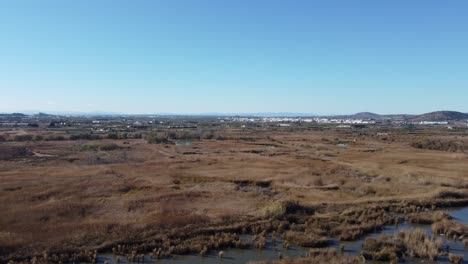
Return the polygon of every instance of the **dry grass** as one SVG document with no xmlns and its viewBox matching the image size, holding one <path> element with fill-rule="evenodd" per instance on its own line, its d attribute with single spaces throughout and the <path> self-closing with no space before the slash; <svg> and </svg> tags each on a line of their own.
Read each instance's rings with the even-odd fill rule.
<svg viewBox="0 0 468 264">
<path fill-rule="evenodd" d="M 463 263 L 463 255 L 457 254 L 448 253 L 450 254 L 448 255 L 450 263 L 460 264 Z"/>
<path fill-rule="evenodd" d="M 284 237 L 286 241 L 290 241 L 294 243 L 296 245 L 304 247 L 325 247 L 329 245 L 329 240 L 325 237 L 312 233 L 299 232 L 295 231 L 289 231 L 285 233 Z"/>
<path fill-rule="evenodd" d="M 366 238 L 363 248 L 365 250 L 363 254 L 366 258 L 379 261 L 396 261 L 404 255 L 412 257 L 434 260 L 441 254 L 442 246 L 441 240 L 434 241 L 429 238 L 426 233 L 418 229 L 411 231 L 401 231 L 393 236 L 387 236 L 383 235 L 378 238 L 372 238 L 370 237 Z"/>
<path fill-rule="evenodd" d="M 447 219 L 443 219 L 443 220 L 433 223 L 431 229 L 432 227 L 432 232 L 436 234 L 442 234 L 450 238 L 459 239 L 457 238 L 462 238 L 468 236 L 468 226 L 454 221 L 451 221 Z"/>
<path fill-rule="evenodd" d="M 409 223 L 422 224 L 432 224 L 439 221 L 446 220 L 450 220 L 452 217 L 446 213 L 445 213 L 441 211 L 437 211 L 437 212 L 430 214 L 432 213 L 417 213 L 409 214 L 407 217 Z"/>
<path fill-rule="evenodd" d="M 105 249 L 124 243 L 162 247 L 162 239 L 170 237 L 172 242 L 185 236 L 188 240 L 221 232 L 242 233 L 243 227 L 247 233 L 277 232 L 278 236 L 289 235 L 292 243 L 298 237 L 303 245 L 320 246 L 325 243 L 323 238 L 334 234 L 344 240 L 351 240 L 398 220 L 389 215 L 389 211 L 406 210 L 406 213 L 419 212 L 433 204 L 440 207 L 466 203 L 466 195 L 468 163 L 466 154 L 412 148 L 408 146 L 418 135 L 395 134 L 392 141 L 384 141 L 371 135 L 361 134 L 324 128 L 324 131 L 300 130 L 246 129 L 241 136 L 239 130 L 231 129 L 215 131 L 225 140 L 207 139 L 195 141 L 191 146 L 177 146 L 173 144 L 148 144 L 145 139 L 100 139 L 87 144 L 100 147 L 80 150 L 83 143 L 78 140 L 15 142 L 0 142 L 0 254 L 2 259 L 17 256 L 41 255 L 44 250 L 55 252 L 78 252 L 86 250 Z M 201 241 L 196 248 L 181 244 L 177 252 L 201 251 L 204 245 L 211 249 L 211 244 Z M 44 131 L 44 138 L 70 135 Z M 339 148 L 334 142 L 352 142 L 348 148 Z M 233 240 L 227 243 L 244 247 L 246 243 Z M 369 202 L 389 206 L 378 208 L 369 206 Z M 357 207 L 348 214 L 339 213 L 350 207 Z M 275 222 L 269 226 L 257 224 L 258 221 Z M 40 135 L 41 131 L 34 131 L 34 136 Z M 420 204 L 416 208 L 409 204 Z M 32 153 L 50 155 L 39 156 Z"/>
</svg>

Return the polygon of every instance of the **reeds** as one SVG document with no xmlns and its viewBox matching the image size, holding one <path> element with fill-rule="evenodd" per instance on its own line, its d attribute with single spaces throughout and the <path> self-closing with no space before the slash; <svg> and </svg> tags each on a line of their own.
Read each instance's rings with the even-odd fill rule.
<svg viewBox="0 0 468 264">
<path fill-rule="evenodd" d="M 446 213 L 441 211 L 437 211 L 437 212 L 431 214 L 429 213 L 417 213 L 409 214 L 407 217 L 409 223 L 422 224 L 432 224 L 435 222 L 444 220 L 448 220 L 452 219 L 452 217 Z"/>
<path fill-rule="evenodd" d="M 295 244 L 299 246 L 306 247 L 325 247 L 329 245 L 329 240 L 325 237 L 319 236 L 315 234 L 311 233 L 298 232 L 294 231 L 287 231 L 284 236 L 287 241 L 294 241 Z"/>
<path fill-rule="evenodd" d="M 448 257 L 451 264 L 452 263 L 459 264 L 463 263 L 463 255 L 449 253 Z"/>
<path fill-rule="evenodd" d="M 457 238 L 461 237 L 468 236 L 468 228 L 467 226 L 462 224 L 455 221 L 447 220 L 441 220 L 443 221 L 435 222 L 431 227 L 433 233 L 441 235 L 442 234 L 448 237 L 449 238 Z"/>
<path fill-rule="evenodd" d="M 414 257 L 432 260 L 436 260 L 441 253 L 442 248 L 442 244 L 440 240 L 431 240 L 425 232 L 419 229 L 408 231 L 400 231 L 397 235 L 389 236 L 383 235 L 378 238 L 367 238 L 363 246 L 364 251 L 363 254 L 366 259 L 369 259 L 381 261 L 397 261 L 401 256 L 406 255 Z"/>
</svg>

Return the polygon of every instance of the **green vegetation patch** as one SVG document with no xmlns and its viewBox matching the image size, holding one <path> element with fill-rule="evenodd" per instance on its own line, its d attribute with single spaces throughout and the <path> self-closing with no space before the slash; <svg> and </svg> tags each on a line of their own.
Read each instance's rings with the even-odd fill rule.
<svg viewBox="0 0 468 264">
<path fill-rule="evenodd" d="M 86 143 L 88 144 L 81 145 L 78 150 L 81 151 L 112 151 L 121 149 L 121 147 L 117 145 L 112 143 L 108 144 L 96 143 Z"/>
</svg>

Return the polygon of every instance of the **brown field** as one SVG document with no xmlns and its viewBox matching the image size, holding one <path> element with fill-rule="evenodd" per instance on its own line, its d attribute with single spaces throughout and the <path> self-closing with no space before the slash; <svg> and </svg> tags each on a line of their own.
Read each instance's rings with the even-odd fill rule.
<svg viewBox="0 0 468 264">
<path fill-rule="evenodd" d="M 428 207 L 434 204 L 440 208 L 446 198 L 466 201 L 468 197 L 468 155 L 460 145 L 467 140 L 466 133 L 453 135 L 438 131 L 403 132 L 395 129 L 384 135 L 372 130 L 340 130 L 326 127 L 312 129 L 222 129 L 223 140 L 207 139 L 194 141 L 188 146 L 179 146 L 173 143 L 163 144 L 150 144 L 144 139 L 122 139 L 39 141 L 8 141 L 0 143 L 0 262 L 10 259 L 41 255 L 45 252 L 75 252 L 83 250 L 109 250 L 119 244 L 162 244 L 169 239 L 189 238 L 194 241 L 217 230 L 252 228 L 258 224 L 279 222 L 292 206 L 284 206 L 286 202 L 294 204 L 308 216 L 307 210 L 314 211 L 314 218 L 333 219 L 335 213 L 351 208 L 366 208 L 370 205 L 400 204 L 409 206 L 413 203 Z M 365 229 L 361 226 L 356 230 L 340 224 L 341 218 L 335 226 L 323 227 L 324 222 L 315 224 L 308 222 L 312 235 L 303 238 L 305 244 L 313 244 L 327 235 L 322 230 L 330 230 L 344 240 L 353 238 Z M 436 151 L 432 141 L 430 149 L 415 144 L 428 137 L 459 142 L 456 147 L 446 147 Z M 378 208 L 369 219 L 386 221 Z M 285 236 L 297 236 L 303 230 L 286 231 Z M 33 130 L 31 134 L 47 134 L 47 131 Z M 198 250 L 190 248 L 182 252 Z"/>
</svg>

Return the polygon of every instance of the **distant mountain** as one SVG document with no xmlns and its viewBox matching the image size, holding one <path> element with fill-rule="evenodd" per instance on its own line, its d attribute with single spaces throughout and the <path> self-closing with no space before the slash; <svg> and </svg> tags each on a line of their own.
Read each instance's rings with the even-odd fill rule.
<svg viewBox="0 0 468 264">
<path fill-rule="evenodd" d="M 40 112 L 36 115 L 34 116 L 41 117 L 50 117 L 54 115 L 52 115 Z"/>
<path fill-rule="evenodd" d="M 468 114 L 454 111 L 435 111 L 437 112 L 433 112 L 420 115 L 411 118 L 411 121 L 416 121 L 414 122 L 423 121 L 453 121 L 468 120 Z"/>
<path fill-rule="evenodd" d="M 454 111 L 438 111 L 434 112 L 418 115 L 397 114 L 381 115 L 369 112 L 365 112 L 357 113 L 353 115 L 337 115 L 332 117 L 336 118 L 357 119 L 362 119 L 367 120 L 371 119 L 376 120 L 381 120 L 390 119 L 394 120 L 398 119 L 403 120 L 408 120 L 413 122 L 428 121 L 453 121 L 468 120 L 468 114 Z"/>
<path fill-rule="evenodd" d="M 354 119 L 378 119 L 382 117 L 381 115 L 369 112 L 359 112 L 361 113 L 357 113 L 353 115 L 350 116 Z"/>
<path fill-rule="evenodd" d="M 369 119 L 382 119 L 384 116 L 374 113 L 368 112 L 362 112 L 351 115 L 336 115 L 328 116 L 326 117 L 345 119 L 364 119 L 368 120 Z"/>
<path fill-rule="evenodd" d="M 1 118 L 2 117 L 6 117 L 17 118 L 27 117 L 28 116 L 22 113 L 0 113 Z"/>
</svg>

